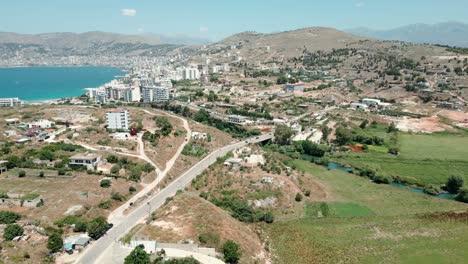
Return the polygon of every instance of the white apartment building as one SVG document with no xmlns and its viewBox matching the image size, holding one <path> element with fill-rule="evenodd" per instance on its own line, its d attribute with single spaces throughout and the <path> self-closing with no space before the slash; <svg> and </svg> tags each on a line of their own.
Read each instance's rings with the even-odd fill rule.
<svg viewBox="0 0 468 264">
<path fill-rule="evenodd" d="M 160 86 L 152 86 L 148 87 L 142 87 L 141 90 L 141 97 L 145 103 L 158 102 L 163 102 L 172 99 L 172 96 L 171 89 L 166 87 Z"/>
<path fill-rule="evenodd" d="M 123 100 L 126 102 L 140 102 L 141 98 L 141 91 L 139 87 L 132 87 L 134 88 L 129 88 L 125 89 L 122 93 L 123 97 Z"/>
<path fill-rule="evenodd" d="M 0 98 L 0 107 L 6 107 L 19 106 L 23 106 L 24 102 L 22 101 L 18 98 Z"/>
<path fill-rule="evenodd" d="M 110 111 L 106 113 L 107 128 L 109 129 L 116 130 L 129 130 L 129 127 L 131 119 L 130 119 L 128 110 L 120 109 L 115 109 L 117 110 Z"/>
<path fill-rule="evenodd" d="M 101 88 L 87 88 L 87 96 L 96 103 L 98 103 L 103 104 L 108 102 L 108 97 L 106 92 L 105 89 Z"/>
</svg>

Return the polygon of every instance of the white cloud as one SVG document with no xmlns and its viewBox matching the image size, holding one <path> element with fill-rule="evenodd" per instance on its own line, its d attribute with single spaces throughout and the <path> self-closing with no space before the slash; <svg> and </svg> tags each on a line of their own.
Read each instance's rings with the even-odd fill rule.
<svg viewBox="0 0 468 264">
<path fill-rule="evenodd" d="M 144 30 L 143 28 L 138 28 L 137 31 L 141 33 L 145 31 Z"/>
<path fill-rule="evenodd" d="M 125 16 L 129 16 L 131 17 L 136 16 L 137 11 L 134 9 L 122 9 L 121 12 L 122 15 Z"/>
<path fill-rule="evenodd" d="M 208 27 L 202 26 L 199 28 L 199 30 L 201 33 L 205 33 L 208 32 L 209 28 L 208 30 Z"/>
<path fill-rule="evenodd" d="M 360 8 L 365 6 L 365 3 L 363 2 L 357 2 L 356 4 L 355 2 L 355 7 Z"/>
</svg>

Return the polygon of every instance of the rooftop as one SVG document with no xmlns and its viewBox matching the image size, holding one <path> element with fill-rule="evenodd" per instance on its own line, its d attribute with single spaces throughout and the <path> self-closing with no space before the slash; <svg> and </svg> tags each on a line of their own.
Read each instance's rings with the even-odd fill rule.
<svg viewBox="0 0 468 264">
<path fill-rule="evenodd" d="M 74 155 L 69 159 L 73 159 L 75 160 L 79 159 L 83 160 L 99 158 L 100 156 L 100 155 L 92 153 L 81 153 L 79 154 Z"/>
</svg>

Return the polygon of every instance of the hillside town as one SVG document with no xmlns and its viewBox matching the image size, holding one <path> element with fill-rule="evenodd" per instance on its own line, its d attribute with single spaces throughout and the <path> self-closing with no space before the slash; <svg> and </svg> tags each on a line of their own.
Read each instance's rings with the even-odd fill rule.
<svg viewBox="0 0 468 264">
<path fill-rule="evenodd" d="M 102 65 L 120 67 L 127 73 L 99 86 L 84 88 L 82 96 L 33 102 L 15 98 L 0 98 L 0 235 L 0 263 L 141 263 L 126 261 L 136 255 L 163 263 L 314 263 L 308 252 L 312 250 L 327 263 L 355 263 L 373 258 L 383 261 L 382 244 L 400 240 L 435 247 L 432 236 L 448 242 L 448 230 L 457 224 L 458 240 L 467 236 L 462 224 L 468 213 L 467 171 L 468 87 L 468 56 L 439 46 L 366 39 L 327 28 L 307 28 L 273 34 L 241 33 L 214 44 L 189 47 L 149 47 L 136 56 L 117 50 L 104 55 L 90 54 L 79 57 L 53 53 L 38 57 L 36 47 L 21 48 L 15 53 L 2 53 L 4 66 L 47 65 Z M 349 235 L 358 238 L 350 250 L 342 245 Z M 325 252 L 322 243 L 339 253 L 332 256 Z M 401 248 L 384 247 L 391 254 L 401 254 Z M 353 250 L 359 251 L 357 258 L 343 258 Z M 464 249 L 453 249 L 458 254 L 465 254 Z M 330 235 L 344 235 L 338 241 Z M 155 48 L 162 53 L 148 53 Z M 183 260 L 194 262 L 165 262 Z"/>
</svg>

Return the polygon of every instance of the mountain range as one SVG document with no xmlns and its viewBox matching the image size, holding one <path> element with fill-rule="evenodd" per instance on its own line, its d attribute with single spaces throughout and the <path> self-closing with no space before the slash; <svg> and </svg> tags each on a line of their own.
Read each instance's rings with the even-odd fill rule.
<svg viewBox="0 0 468 264">
<path fill-rule="evenodd" d="M 463 47 L 468 47 L 468 24 L 453 22 L 445 22 L 447 23 L 429 24 L 414 24 L 387 30 L 375 30 L 364 27 L 344 30 L 347 32 L 354 35 L 384 40 L 396 40 L 421 44 L 436 44 Z"/>
</svg>

